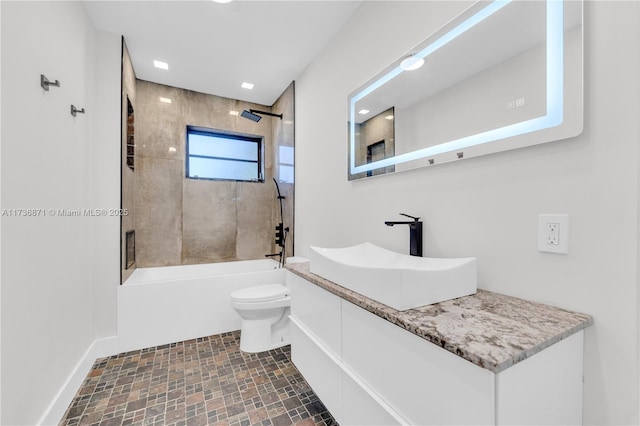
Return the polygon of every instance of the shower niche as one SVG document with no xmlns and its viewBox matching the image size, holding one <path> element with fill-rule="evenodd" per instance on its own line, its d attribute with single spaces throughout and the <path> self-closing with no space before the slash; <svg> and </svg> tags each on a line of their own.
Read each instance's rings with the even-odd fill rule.
<svg viewBox="0 0 640 426">
<path fill-rule="evenodd" d="M 135 170 L 135 153 L 134 118 L 134 109 L 132 103 L 127 95 L 127 115 L 126 146 L 126 164 L 131 170 Z"/>
<path fill-rule="evenodd" d="M 135 264 L 135 230 L 130 231 L 126 232 L 125 241 L 126 248 L 125 249 L 125 261 L 126 269 L 131 269 Z"/>
</svg>

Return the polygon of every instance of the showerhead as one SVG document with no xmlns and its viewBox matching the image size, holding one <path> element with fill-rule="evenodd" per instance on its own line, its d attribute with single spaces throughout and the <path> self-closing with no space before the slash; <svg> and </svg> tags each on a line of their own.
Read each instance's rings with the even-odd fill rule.
<svg viewBox="0 0 640 426">
<path fill-rule="evenodd" d="M 243 111 L 241 114 L 242 117 L 249 119 L 255 122 L 259 122 L 260 121 L 262 117 L 253 113 L 253 112 L 247 110 L 243 110 Z"/>
<path fill-rule="evenodd" d="M 248 110 L 250 111 L 244 110 L 241 114 L 241 116 L 245 118 L 249 119 L 255 122 L 259 122 L 262 117 L 259 115 L 263 115 L 280 118 L 282 121 L 283 117 L 283 114 L 276 114 L 271 112 L 263 111 L 252 109 Z"/>
</svg>

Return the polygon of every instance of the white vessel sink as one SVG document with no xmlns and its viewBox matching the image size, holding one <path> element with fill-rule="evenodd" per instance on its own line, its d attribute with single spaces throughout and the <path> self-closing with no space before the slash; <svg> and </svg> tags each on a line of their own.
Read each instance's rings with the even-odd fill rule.
<svg viewBox="0 0 640 426">
<path fill-rule="evenodd" d="M 330 248 L 310 247 L 310 271 L 315 274 L 369 298 L 398 310 L 405 310 L 473 294 L 477 292 L 476 258 L 427 258 L 406 255 L 387 250 L 368 242 L 347 248 Z"/>
</svg>

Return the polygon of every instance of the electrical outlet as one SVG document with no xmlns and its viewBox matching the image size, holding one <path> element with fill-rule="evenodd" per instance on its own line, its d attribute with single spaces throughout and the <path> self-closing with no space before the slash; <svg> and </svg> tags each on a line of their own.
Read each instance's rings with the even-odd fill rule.
<svg viewBox="0 0 640 426">
<path fill-rule="evenodd" d="M 569 246 L 569 216 L 565 214 L 560 215 L 540 214 L 538 226 L 538 251 L 564 254 L 568 254 Z"/>
<path fill-rule="evenodd" d="M 546 230 L 546 236 L 547 244 L 552 245 L 559 245 L 559 236 L 560 224 L 558 223 L 547 223 Z"/>
</svg>

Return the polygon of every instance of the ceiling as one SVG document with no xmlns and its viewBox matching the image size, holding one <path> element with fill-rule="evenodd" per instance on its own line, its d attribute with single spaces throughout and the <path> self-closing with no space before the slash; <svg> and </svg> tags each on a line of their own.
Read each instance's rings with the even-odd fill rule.
<svg viewBox="0 0 640 426">
<path fill-rule="evenodd" d="M 323 49 L 359 5 L 361 1 L 318 1 L 308 0 L 286 1 L 248 1 L 238 0 L 224 5 L 208 0 L 194 1 L 84 1 L 85 7 L 97 29 L 123 35 L 138 79 L 270 106 Z M 154 59 L 168 63 L 168 71 L 153 67 Z M 252 90 L 240 88 L 243 81 L 255 84 Z"/>
</svg>

